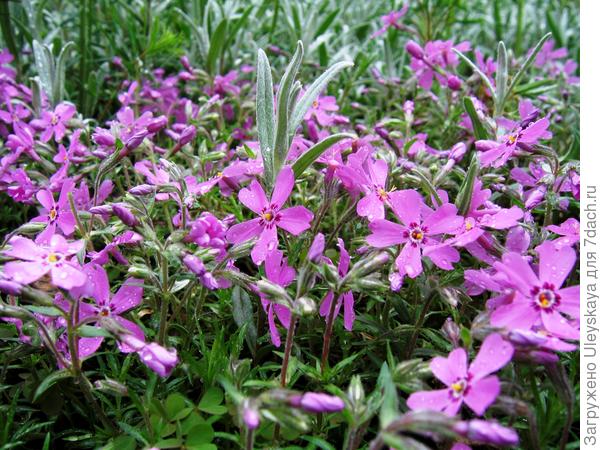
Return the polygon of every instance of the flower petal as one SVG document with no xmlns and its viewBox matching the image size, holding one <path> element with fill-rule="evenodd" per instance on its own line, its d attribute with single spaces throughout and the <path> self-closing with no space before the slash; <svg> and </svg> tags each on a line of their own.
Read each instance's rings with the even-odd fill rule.
<svg viewBox="0 0 600 450">
<path fill-rule="evenodd" d="M 495 400 L 501 391 L 499 379 L 495 376 L 492 376 L 476 381 L 470 384 L 469 388 L 464 397 L 465 402 L 477 415 L 481 416 L 485 411 Z"/>
<path fill-rule="evenodd" d="M 513 346 L 508 342 L 504 340 L 500 334 L 496 333 L 487 336 L 483 342 L 478 354 L 469 368 L 469 373 L 476 379 L 481 379 L 505 366 L 512 358 L 514 351 Z"/>
</svg>

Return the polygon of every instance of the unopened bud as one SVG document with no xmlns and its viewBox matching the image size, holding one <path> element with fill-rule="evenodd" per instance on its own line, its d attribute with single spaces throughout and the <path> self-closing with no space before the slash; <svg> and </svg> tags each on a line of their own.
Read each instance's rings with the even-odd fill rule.
<svg viewBox="0 0 600 450">
<path fill-rule="evenodd" d="M 417 59 L 423 59 L 424 55 L 424 52 L 421 46 L 414 41 L 410 39 L 406 45 L 406 51 L 413 57 Z"/>
<path fill-rule="evenodd" d="M 136 226 L 139 222 L 135 216 L 128 207 L 122 204 L 112 204 L 112 211 L 122 222 L 128 226 L 132 227 Z"/>
<path fill-rule="evenodd" d="M 312 262 L 317 263 L 320 261 L 324 251 L 325 243 L 325 238 L 322 233 L 318 233 L 315 237 L 312 243 L 308 253 L 308 259 Z"/>
<path fill-rule="evenodd" d="M 98 380 L 94 382 L 94 387 L 98 390 L 115 394 L 120 396 L 124 396 L 128 395 L 128 390 L 126 386 L 120 383 L 115 380 L 109 379 L 103 380 Z"/>
<path fill-rule="evenodd" d="M 311 298 L 307 297 L 301 297 L 295 301 L 295 305 L 298 311 L 301 316 L 307 316 L 314 315 L 317 310 L 316 303 Z"/>
<path fill-rule="evenodd" d="M 448 318 L 442 327 L 442 333 L 452 344 L 454 348 L 460 347 L 460 330 L 456 323 L 450 318 Z"/>
<path fill-rule="evenodd" d="M 168 123 L 168 120 L 166 116 L 162 115 L 158 117 L 151 120 L 148 124 L 146 128 L 149 133 L 155 133 L 166 127 Z"/>
<path fill-rule="evenodd" d="M 456 91 L 460 90 L 462 86 L 462 82 L 461 81 L 458 77 L 454 75 L 450 75 L 447 80 L 448 87 L 452 90 Z"/>
<path fill-rule="evenodd" d="M 156 191 L 156 189 L 153 185 L 145 184 L 141 184 L 143 185 L 139 185 L 132 188 L 128 191 L 131 195 L 138 196 L 142 196 L 152 194 Z"/>
</svg>

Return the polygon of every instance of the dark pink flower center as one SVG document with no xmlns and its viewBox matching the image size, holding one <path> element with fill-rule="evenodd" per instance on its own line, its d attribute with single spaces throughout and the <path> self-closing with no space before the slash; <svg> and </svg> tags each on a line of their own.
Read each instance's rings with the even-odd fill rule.
<svg viewBox="0 0 600 450">
<path fill-rule="evenodd" d="M 531 289 L 531 294 L 534 308 L 538 310 L 547 311 L 551 311 L 559 305 L 561 299 L 560 295 L 556 292 L 555 287 L 552 283 L 544 282 L 541 287 L 537 286 Z"/>
<path fill-rule="evenodd" d="M 415 222 L 409 224 L 408 228 L 404 232 L 404 237 L 408 239 L 411 244 L 415 247 L 421 244 L 425 244 L 427 241 L 426 233 L 428 232 L 427 227 L 421 226 Z"/>
<path fill-rule="evenodd" d="M 260 214 L 260 222 L 259 220 L 260 225 L 267 228 L 271 228 L 275 226 L 277 222 L 281 221 L 281 216 L 278 211 L 278 205 L 272 204 L 267 207 L 263 208 Z"/>
</svg>

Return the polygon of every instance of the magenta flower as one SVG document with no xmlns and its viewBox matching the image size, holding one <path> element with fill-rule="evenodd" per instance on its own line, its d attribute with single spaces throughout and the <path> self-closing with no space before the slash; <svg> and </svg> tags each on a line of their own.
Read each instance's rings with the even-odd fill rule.
<svg viewBox="0 0 600 450">
<path fill-rule="evenodd" d="M 443 245 L 452 245 L 466 248 L 471 253 L 477 257 L 487 253 L 487 249 L 477 242 L 482 236 L 486 237 L 490 235 L 485 230 L 490 229 L 498 230 L 512 228 L 516 226 L 519 220 L 523 218 L 523 212 L 519 207 L 515 206 L 508 208 L 502 208 L 495 204 L 490 200 L 492 193 L 490 189 L 483 189 L 482 182 L 477 178 L 474 183 L 472 196 L 469 209 L 465 215 L 465 219 L 460 232 L 456 237 L 446 240 Z M 485 238 L 483 242 L 485 245 Z"/>
<path fill-rule="evenodd" d="M 383 34 L 391 27 L 398 29 L 400 29 L 400 25 L 398 22 L 406 13 L 408 9 L 408 5 L 404 5 L 400 10 L 396 11 L 392 11 L 385 15 L 381 16 L 381 20 L 383 24 L 383 26 L 371 35 L 371 39 L 375 38 Z"/>
<path fill-rule="evenodd" d="M 117 236 L 100 251 L 98 252 L 89 252 L 88 255 L 91 259 L 91 261 L 97 264 L 104 265 L 109 262 L 109 256 L 113 256 L 117 263 L 124 265 L 129 265 L 127 258 L 122 254 L 118 247 L 122 245 L 134 245 L 143 241 L 143 237 L 137 233 L 130 230 L 128 230 L 118 236 Z"/>
<path fill-rule="evenodd" d="M 570 218 L 565 221 L 559 226 L 555 225 L 551 225 L 546 228 L 550 231 L 563 237 L 550 241 L 559 249 L 564 246 L 572 246 L 576 244 L 580 241 L 580 224 L 578 220 L 574 218 Z"/>
<path fill-rule="evenodd" d="M 411 40 L 407 46 L 407 50 L 411 55 L 411 61 L 410 66 L 414 73 L 420 85 L 423 89 L 430 90 L 435 78 L 443 86 L 447 86 L 448 75 L 444 69 L 448 67 L 455 68 L 459 62 L 458 56 L 452 50 L 453 48 L 466 53 L 470 48 L 470 43 L 467 41 L 454 45 L 451 40 L 445 41 L 437 40 L 426 43 L 423 49 Z"/>
<path fill-rule="evenodd" d="M 283 287 L 286 287 L 291 284 L 296 275 L 295 270 L 287 264 L 287 258 L 283 258 L 283 253 L 278 250 L 273 250 L 265 261 L 265 272 L 268 280 Z M 285 328 L 289 329 L 291 321 L 291 312 L 288 307 L 270 301 L 262 295 L 260 295 L 263 309 L 267 315 L 272 343 L 278 348 L 281 344 L 281 339 L 275 323 L 275 316 Z"/>
<path fill-rule="evenodd" d="M 107 318 L 111 318 L 137 338 L 143 340 L 144 338 L 144 332 L 138 325 L 123 317 L 124 313 L 138 306 L 142 302 L 143 288 L 143 280 L 132 278 L 128 278 L 114 295 L 111 294 L 108 277 L 106 272 L 102 266 L 91 262 L 84 267 L 84 271 L 88 277 L 87 283 L 83 286 L 74 288 L 71 292 L 74 297 L 90 297 L 95 300 L 95 304 L 88 304 L 90 309 L 90 315 L 97 317 L 98 319 Z M 134 351 L 134 349 L 120 342 L 119 347 L 122 352 L 127 353 Z"/>
<path fill-rule="evenodd" d="M 47 142 L 54 136 L 55 142 L 60 142 L 66 133 L 66 126 L 69 120 L 73 117 L 76 112 L 76 109 L 74 105 L 66 103 L 61 103 L 52 111 L 44 111 L 40 119 L 35 119 L 31 121 L 31 125 L 37 130 L 41 131 L 40 140 L 43 142 Z"/>
<path fill-rule="evenodd" d="M 388 165 L 386 161 L 380 159 L 373 161 L 369 154 L 361 166 L 355 168 L 357 172 L 362 173 L 362 178 L 355 181 L 360 182 L 365 195 L 357 204 L 357 214 L 362 217 L 366 217 L 369 221 L 385 219 L 385 205 L 389 203 L 390 197 L 395 195 L 395 192 L 387 190 L 386 184 L 388 175 Z M 353 163 L 357 154 L 353 154 L 348 157 L 349 165 Z"/>
<path fill-rule="evenodd" d="M 454 205 L 446 203 L 435 210 L 430 209 L 424 202 L 420 194 L 414 190 L 398 191 L 389 201 L 394 212 L 400 220 L 400 224 L 385 220 L 376 220 L 370 223 L 369 227 L 372 232 L 366 239 L 369 245 L 379 248 L 386 248 L 394 245 L 405 244 L 396 260 L 396 266 L 401 276 L 407 275 L 412 279 L 422 273 L 422 255 L 428 256 L 435 265 L 445 270 L 452 270 L 452 263 L 459 261 L 459 253 L 453 248 L 449 246 L 440 246 L 440 237 L 444 234 L 455 234 L 463 224 L 463 218 L 457 215 L 457 209 Z"/>
<path fill-rule="evenodd" d="M 58 201 L 56 202 L 52 193 L 50 190 L 39 190 L 36 196 L 43 208 L 40 212 L 40 215 L 31 220 L 34 222 L 42 222 L 46 223 L 46 228 L 38 235 L 38 242 L 47 242 L 56 232 L 57 226 L 67 238 L 73 233 L 76 223 L 75 217 L 71 211 L 67 193 L 74 191 L 74 182 L 70 179 L 66 179 L 62 186 Z"/>
<path fill-rule="evenodd" d="M 309 210 L 302 206 L 296 206 L 285 209 L 281 209 L 289 197 L 294 185 L 294 175 L 291 167 L 285 166 L 277 177 L 271 199 L 268 200 L 262 187 L 256 180 L 252 181 L 249 187 L 242 189 L 239 193 L 239 200 L 247 207 L 260 216 L 259 217 L 233 226 L 227 231 L 227 239 L 235 244 L 247 241 L 254 237 L 260 236 L 251 253 L 252 259 L 259 266 L 265 259 L 268 253 L 277 248 L 278 243 L 277 228 L 282 228 L 294 235 L 298 235 L 309 228 L 313 215 Z"/>
<path fill-rule="evenodd" d="M 6 110 L 0 110 L 0 119 L 7 124 L 13 125 L 16 123 L 22 123 L 23 119 L 25 119 L 31 115 L 30 110 L 24 106 L 18 103 L 13 104 L 9 96 L 5 94 L 4 98 L 6 103 L 4 103 Z"/>
<path fill-rule="evenodd" d="M 4 267 L 4 274 L 16 282 L 23 284 L 33 283 L 49 273 L 53 284 L 60 288 L 68 290 L 85 283 L 87 278 L 79 265 L 68 257 L 82 250 L 84 246 L 83 240 L 68 242 L 61 235 L 53 235 L 46 244 L 37 244 L 31 240 L 20 236 L 13 237 L 9 242 L 11 248 L 3 252 L 4 255 L 23 260 L 8 262 Z"/>
<path fill-rule="evenodd" d="M 443 412 L 451 416 L 455 416 L 464 402 L 479 416 L 483 415 L 485 411 L 494 401 L 500 392 L 500 380 L 494 375 L 489 375 L 505 366 L 512 358 L 514 350 L 511 344 L 503 340 L 500 334 L 490 334 L 484 341 L 477 356 L 469 367 L 466 350 L 462 348 L 458 348 L 450 352 L 448 358 L 436 357 L 430 362 L 430 368 L 435 376 L 447 386 L 447 388 L 439 390 L 417 392 L 410 395 L 407 401 L 409 408 L 415 410 L 433 410 Z"/>
<path fill-rule="evenodd" d="M 314 100 L 311 106 L 305 115 L 304 120 L 309 120 L 314 117 L 320 126 L 329 126 L 338 123 L 348 123 L 348 119 L 335 113 L 340 109 L 336 102 L 336 98 L 333 96 L 320 96 Z"/>
<path fill-rule="evenodd" d="M 481 140 L 476 142 L 476 146 L 480 153 L 480 161 L 482 166 L 486 167 L 491 166 L 496 167 L 500 167 L 506 164 L 509 159 L 518 154 L 519 150 L 529 151 L 541 139 L 548 139 L 553 135 L 548 130 L 550 123 L 547 118 L 543 118 L 534 122 L 525 120 L 520 124 L 501 137 L 499 142 L 487 140 Z"/>
<path fill-rule="evenodd" d="M 580 312 L 580 286 L 574 286 L 560 289 L 576 262 L 577 258 L 576 252 L 570 247 L 565 247 L 556 248 L 552 242 L 545 242 L 536 249 L 539 256 L 537 275 L 532 269 L 529 262 L 521 255 L 514 253 L 508 253 L 503 256 L 502 261 L 494 264 L 494 268 L 502 275 L 501 283 L 513 289 L 512 302 L 500 306 L 491 314 L 491 325 L 498 327 L 528 330 L 535 326 L 541 326 L 559 338 L 579 340 L 579 331 L 576 325 L 572 325 L 563 315 L 578 320 Z"/>
<path fill-rule="evenodd" d="M 349 291 L 342 294 L 337 297 L 333 317 L 335 320 L 343 304 L 344 309 L 344 325 L 347 330 L 352 330 L 353 325 L 355 318 L 353 293 Z M 338 264 L 338 274 L 342 277 L 346 275 L 349 269 L 350 257 L 344 246 L 344 241 L 340 238 L 338 238 L 338 245 L 340 252 Z M 329 291 L 324 298 L 320 306 L 319 312 L 321 316 L 327 318 L 331 307 L 331 302 L 334 301 L 334 291 Z"/>
<path fill-rule="evenodd" d="M 176 350 L 163 347 L 156 343 L 147 343 L 131 334 L 123 334 L 120 338 L 121 343 L 139 354 L 141 361 L 149 368 L 162 377 L 169 376 L 179 361 Z"/>
</svg>

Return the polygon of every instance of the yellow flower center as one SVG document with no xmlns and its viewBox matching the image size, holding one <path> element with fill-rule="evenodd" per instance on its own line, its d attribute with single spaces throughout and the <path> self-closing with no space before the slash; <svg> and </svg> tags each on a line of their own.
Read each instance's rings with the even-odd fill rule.
<svg viewBox="0 0 600 450">
<path fill-rule="evenodd" d="M 49 213 L 49 216 L 50 220 L 55 220 L 57 216 L 57 212 L 56 209 L 52 208 Z"/>
<path fill-rule="evenodd" d="M 273 219 L 273 215 L 272 212 L 266 212 L 262 214 L 262 218 L 267 221 L 271 221 Z"/>
<path fill-rule="evenodd" d="M 52 263 L 56 263 L 57 262 L 59 258 L 58 257 L 55 253 L 50 253 L 47 258 L 48 262 Z"/>
<path fill-rule="evenodd" d="M 419 230 L 413 230 L 411 234 L 412 239 L 415 240 L 419 241 L 422 240 L 423 236 L 423 233 Z"/>
<path fill-rule="evenodd" d="M 517 139 L 515 135 L 511 135 L 510 137 L 509 135 L 508 141 L 510 144 L 514 144 L 516 140 Z"/>
<path fill-rule="evenodd" d="M 377 191 L 377 192 L 379 196 L 382 200 L 387 200 L 388 198 L 388 193 L 383 188 L 379 188 Z"/>
<path fill-rule="evenodd" d="M 220 178 L 223 176 L 223 173 L 219 171 L 218 173 L 217 171 L 217 177 Z"/>
<path fill-rule="evenodd" d="M 319 104 L 317 100 L 314 100 L 312 103 L 312 107 L 315 108 L 317 108 Z"/>
</svg>

